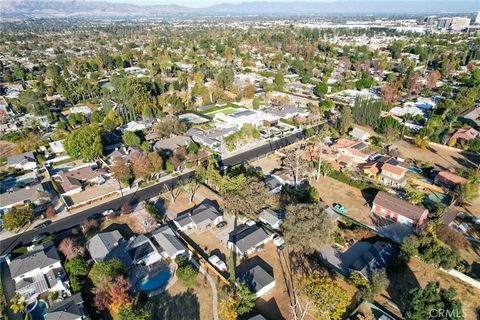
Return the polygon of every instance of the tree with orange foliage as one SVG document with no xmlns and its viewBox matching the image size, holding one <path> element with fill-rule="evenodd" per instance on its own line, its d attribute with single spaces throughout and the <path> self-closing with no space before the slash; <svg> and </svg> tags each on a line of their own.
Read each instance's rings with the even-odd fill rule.
<svg viewBox="0 0 480 320">
<path fill-rule="evenodd" d="M 50 219 L 54 218 L 56 214 L 56 212 L 55 208 L 51 205 L 50 204 L 47 208 L 46 213 L 46 217 Z"/>
<path fill-rule="evenodd" d="M 133 302 L 129 290 L 132 284 L 125 277 L 120 275 L 116 277 L 114 282 L 108 284 L 109 308 L 112 312 L 117 313 L 119 312 L 121 308 L 130 306 Z"/>
<path fill-rule="evenodd" d="M 441 78 L 441 73 L 437 70 L 433 70 L 430 74 L 427 80 L 427 87 L 430 91 L 431 90 L 437 87 L 437 83 Z"/>
</svg>

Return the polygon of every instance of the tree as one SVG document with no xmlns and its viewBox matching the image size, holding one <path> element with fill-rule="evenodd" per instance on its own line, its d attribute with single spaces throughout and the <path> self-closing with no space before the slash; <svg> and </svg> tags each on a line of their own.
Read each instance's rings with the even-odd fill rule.
<svg viewBox="0 0 480 320">
<path fill-rule="evenodd" d="M 453 249 L 463 250 L 469 247 L 469 241 L 459 232 L 445 225 L 441 224 L 436 227 L 435 231 L 437 238 L 446 244 Z"/>
<path fill-rule="evenodd" d="M 26 303 L 24 298 L 23 295 L 17 294 L 11 298 L 10 303 L 10 309 L 11 309 L 13 313 L 26 313 Z"/>
<path fill-rule="evenodd" d="M 197 191 L 200 187 L 201 185 L 199 181 L 194 177 L 188 179 L 183 183 L 183 187 L 188 197 L 189 203 L 192 203 L 195 195 Z"/>
<path fill-rule="evenodd" d="M 94 302 L 95 308 L 99 310 L 100 311 L 105 310 L 108 306 L 108 297 L 105 289 L 97 287 L 93 287 L 91 291 L 94 297 Z"/>
<path fill-rule="evenodd" d="M 144 152 L 132 152 L 130 155 L 130 160 L 131 166 L 133 173 L 137 179 L 141 179 L 145 178 L 149 176 L 153 173 L 153 168 L 151 163 L 148 158 L 148 154 Z"/>
<path fill-rule="evenodd" d="M 341 319 L 347 308 L 350 302 L 346 291 L 335 283 L 330 277 L 321 277 L 318 275 L 311 275 L 304 280 L 303 284 L 306 294 L 314 302 L 319 319 L 328 319 L 334 320 Z"/>
<path fill-rule="evenodd" d="M 173 135 L 179 135 L 184 133 L 187 131 L 187 127 L 185 123 L 178 120 L 178 118 L 174 117 L 166 117 L 159 122 L 156 127 L 156 131 L 162 138 L 165 137 L 169 137 Z"/>
<path fill-rule="evenodd" d="M 422 149 L 424 149 L 428 147 L 430 142 L 430 138 L 429 140 L 428 136 L 423 136 L 423 137 L 417 134 L 414 138 L 414 142 L 416 146 Z"/>
<path fill-rule="evenodd" d="M 40 92 L 36 92 L 30 89 L 28 89 L 21 92 L 18 97 L 18 102 L 20 106 L 26 108 L 27 112 L 34 115 L 38 116 L 47 115 L 49 112 L 48 104 L 44 99 L 42 94 Z"/>
<path fill-rule="evenodd" d="M 198 273 L 198 271 L 183 257 L 179 257 L 174 261 L 177 263 L 178 267 L 176 271 L 176 274 L 177 278 L 181 280 L 186 286 L 191 287 L 195 283 Z"/>
<path fill-rule="evenodd" d="M 427 79 L 427 87 L 430 91 L 431 90 L 437 87 L 437 83 L 441 78 L 441 73 L 437 70 L 433 70 L 430 74 Z"/>
<path fill-rule="evenodd" d="M 132 305 L 132 298 L 129 292 L 131 285 L 130 281 L 123 276 L 124 275 L 120 275 L 115 278 L 114 282 L 108 284 L 109 290 L 108 289 L 109 301 L 109 309 L 115 313 L 119 312 L 121 308 L 128 307 Z"/>
<path fill-rule="evenodd" d="M 133 173 L 131 168 L 122 157 L 118 156 L 113 159 L 113 163 L 110 167 L 110 171 L 111 171 L 114 178 L 125 186 L 128 186 L 134 178 Z"/>
<path fill-rule="evenodd" d="M 71 275 L 78 276 L 87 276 L 90 269 L 88 262 L 83 257 L 79 256 L 77 256 L 68 261 L 65 262 L 65 268 L 67 272 Z"/>
<path fill-rule="evenodd" d="M 229 182 L 234 181 L 232 185 L 228 187 L 224 186 L 227 190 L 221 193 L 224 195 L 224 200 L 223 207 L 229 214 L 249 217 L 253 219 L 257 219 L 260 213 L 269 206 L 269 204 L 272 199 L 271 195 L 263 182 L 256 177 L 250 176 L 241 181 L 230 180 Z M 235 182 L 241 182 L 238 184 Z"/>
<path fill-rule="evenodd" d="M 299 149 L 295 149 L 285 150 L 285 155 L 282 159 L 282 165 L 289 173 L 293 177 L 295 189 L 299 185 L 299 181 L 307 174 L 309 168 L 307 162 L 301 157 L 301 153 Z"/>
<path fill-rule="evenodd" d="M 341 120 L 339 124 L 339 130 L 342 135 L 345 135 L 348 131 L 350 128 L 352 124 L 352 119 L 351 108 L 348 106 L 343 106 L 341 110 Z"/>
<path fill-rule="evenodd" d="M 132 305 L 128 306 L 122 306 L 118 315 L 118 320 L 147 320 L 151 319 L 152 315 L 149 309 L 141 307 L 137 305 L 135 306 Z"/>
<path fill-rule="evenodd" d="M 31 222 L 33 218 L 33 211 L 27 206 L 20 206 L 18 207 L 14 207 L 9 210 L 3 217 L 3 225 L 6 230 L 13 230 L 23 226 L 27 223 Z"/>
<path fill-rule="evenodd" d="M 413 204 L 418 205 L 422 203 L 424 199 L 424 195 L 420 192 L 413 190 L 408 190 L 406 196 L 407 194 L 407 200 Z"/>
<path fill-rule="evenodd" d="M 68 237 L 63 239 L 60 243 L 58 248 L 59 250 L 65 257 L 68 260 L 74 259 L 76 257 L 83 256 L 85 252 L 85 248 L 82 246 L 77 244 L 77 243 L 72 237 Z"/>
<path fill-rule="evenodd" d="M 243 95 L 244 97 L 249 99 L 253 97 L 256 91 L 255 85 L 249 84 L 243 89 Z"/>
<path fill-rule="evenodd" d="M 54 218 L 56 214 L 56 212 L 55 208 L 51 205 L 49 205 L 46 210 L 46 217 L 50 219 Z"/>
<path fill-rule="evenodd" d="M 75 159 L 80 158 L 85 161 L 91 161 L 99 157 L 103 154 L 103 148 L 101 136 L 98 127 L 91 125 L 89 125 L 73 130 L 67 137 L 64 142 L 64 147 L 67 154 Z"/>
<path fill-rule="evenodd" d="M 254 292 L 252 292 L 246 284 L 241 284 L 239 288 L 236 289 L 236 299 L 235 297 L 236 304 L 236 308 L 238 315 L 243 315 L 249 313 L 255 307 L 256 295 Z"/>
<path fill-rule="evenodd" d="M 326 211 L 326 206 L 321 204 L 298 204 L 286 206 L 285 222 L 282 227 L 284 233 L 285 241 L 293 250 L 308 253 L 318 249 L 325 245 L 331 244 L 333 240 L 333 234 L 335 230 L 335 225 Z"/>
<path fill-rule="evenodd" d="M 319 97 L 323 97 L 324 95 L 328 93 L 328 86 L 326 83 L 322 82 L 318 82 L 314 88 L 314 94 L 318 96 Z"/>
<path fill-rule="evenodd" d="M 225 68 L 220 71 L 220 72 L 217 77 L 216 80 L 219 86 L 224 90 L 225 90 L 230 87 L 233 83 L 234 79 L 234 73 L 233 69 L 229 68 Z"/>
<path fill-rule="evenodd" d="M 117 259 L 108 259 L 110 260 L 105 260 L 94 264 L 90 271 L 89 276 L 95 286 L 100 287 L 106 288 L 106 283 L 104 281 L 111 282 L 116 278 L 121 275 L 125 275 L 125 267 L 121 261 Z"/>
<path fill-rule="evenodd" d="M 230 295 L 223 299 L 220 299 L 218 306 L 218 312 L 221 319 L 226 320 L 237 320 L 238 316 L 238 314 L 236 306 L 236 302 L 234 297 Z"/>
<path fill-rule="evenodd" d="M 141 141 L 140 137 L 133 132 L 129 131 L 127 131 L 123 134 L 122 139 L 124 143 L 124 144 L 128 146 L 139 147 L 141 146 Z"/>
<path fill-rule="evenodd" d="M 464 319 L 461 301 L 456 299 L 456 289 L 452 287 L 445 289 L 440 289 L 440 283 L 432 281 L 427 284 L 425 288 L 415 288 L 410 291 L 409 296 L 409 300 L 407 314 L 408 319 L 415 320 L 451 319 L 460 320 Z M 443 316 L 438 312 L 442 311 Z"/>
<path fill-rule="evenodd" d="M 283 75 L 280 73 L 276 73 L 274 77 L 273 83 L 277 90 L 283 90 L 283 89 L 285 82 Z"/>
</svg>

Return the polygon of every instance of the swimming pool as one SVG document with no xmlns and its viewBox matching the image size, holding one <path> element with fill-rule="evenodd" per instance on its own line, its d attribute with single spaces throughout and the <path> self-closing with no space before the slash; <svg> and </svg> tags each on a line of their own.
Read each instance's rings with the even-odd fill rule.
<svg viewBox="0 0 480 320">
<path fill-rule="evenodd" d="M 33 320 L 45 320 L 45 316 L 47 313 L 48 306 L 46 302 L 42 300 L 39 300 L 32 303 L 27 306 L 26 310 L 29 310 L 28 313 L 30 315 L 30 319 Z"/>
<path fill-rule="evenodd" d="M 171 272 L 168 270 L 163 270 L 151 277 L 146 278 L 140 281 L 138 288 L 142 291 L 147 292 L 159 289 L 160 288 L 166 286 L 171 276 Z"/>
<path fill-rule="evenodd" d="M 422 172 L 422 170 L 418 168 L 414 167 L 410 167 L 407 169 L 418 174 L 421 174 Z"/>
</svg>

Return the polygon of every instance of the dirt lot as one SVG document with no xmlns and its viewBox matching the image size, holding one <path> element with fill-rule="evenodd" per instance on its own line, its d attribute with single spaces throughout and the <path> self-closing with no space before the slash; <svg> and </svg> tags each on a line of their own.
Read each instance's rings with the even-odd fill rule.
<svg viewBox="0 0 480 320">
<path fill-rule="evenodd" d="M 222 204 L 222 200 L 220 196 L 204 186 L 202 184 L 197 191 L 191 204 L 189 201 L 188 196 L 184 191 L 180 194 L 173 204 L 170 200 L 170 195 L 166 193 L 161 194 L 164 201 L 164 205 L 166 209 L 173 212 L 180 213 L 185 211 L 201 203 L 204 199 L 208 199 L 212 201 L 216 201 L 220 205 Z"/>
<path fill-rule="evenodd" d="M 329 205 L 335 203 L 339 203 L 348 209 L 348 215 L 354 219 L 368 225 L 372 225 L 376 221 L 376 217 L 371 213 L 368 205 L 364 205 L 369 201 L 372 201 L 371 196 L 366 199 L 360 190 L 329 177 L 321 177 L 318 181 L 312 179 L 311 183 L 317 190 L 321 199 Z"/>
<path fill-rule="evenodd" d="M 169 288 L 168 291 L 150 299 L 149 303 L 152 308 L 153 319 L 174 319 L 209 320 L 213 319 L 212 304 L 212 293 L 211 288 L 204 276 L 199 273 L 195 285 L 191 288 L 186 287 L 181 281 L 176 281 L 174 285 Z"/>
<path fill-rule="evenodd" d="M 420 286 L 424 288 L 429 281 L 439 281 L 442 288 L 454 287 L 457 291 L 457 298 L 462 302 L 465 315 L 465 319 L 477 319 L 476 312 L 480 305 L 479 302 L 480 290 L 470 286 L 446 273 L 435 268 L 429 264 L 427 264 L 416 258 L 415 258 L 408 264 L 408 268 L 399 268 L 399 270 L 390 274 L 390 285 L 387 291 L 387 295 L 397 303 L 403 303 L 402 307 L 406 307 L 408 293 L 411 289 Z"/>
<path fill-rule="evenodd" d="M 269 173 L 273 171 L 273 170 L 277 168 L 281 168 L 281 163 L 280 158 L 277 154 L 272 154 L 265 157 L 255 161 L 251 162 L 251 165 L 261 167 L 264 173 Z"/>
<path fill-rule="evenodd" d="M 471 155 L 457 151 L 432 145 L 431 145 L 426 149 L 421 149 L 410 143 L 404 140 L 400 140 L 392 145 L 394 148 L 398 148 L 400 152 L 400 156 L 407 159 L 412 159 L 424 162 L 430 162 L 435 165 L 439 169 L 446 170 L 453 169 L 456 167 L 462 167 L 471 168 L 480 163 L 480 157 Z"/>
<path fill-rule="evenodd" d="M 15 144 L 7 141 L 0 141 L 0 156 L 4 156 L 6 157 L 14 154 L 15 152 L 14 153 Z"/>
</svg>

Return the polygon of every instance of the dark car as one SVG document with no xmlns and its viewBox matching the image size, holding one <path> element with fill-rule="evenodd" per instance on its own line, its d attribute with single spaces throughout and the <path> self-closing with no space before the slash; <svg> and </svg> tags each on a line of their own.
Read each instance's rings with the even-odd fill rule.
<svg viewBox="0 0 480 320">
<path fill-rule="evenodd" d="M 223 222 L 219 222 L 216 226 L 217 229 L 220 229 L 226 226 L 227 224 L 227 222 L 225 221 L 221 221 Z"/>
<path fill-rule="evenodd" d="M 43 233 L 42 233 L 35 236 L 32 240 L 33 243 L 38 242 L 44 239 L 48 236 L 49 236 L 49 233 L 45 233 L 47 232 Z"/>
<path fill-rule="evenodd" d="M 39 224 L 32 229 L 37 230 L 38 230 L 42 229 L 46 227 L 52 223 L 52 221 L 48 220 L 45 221 Z"/>
<path fill-rule="evenodd" d="M 96 213 L 92 215 L 89 217 L 89 219 L 94 220 L 100 219 L 102 216 L 100 213 Z"/>
</svg>

